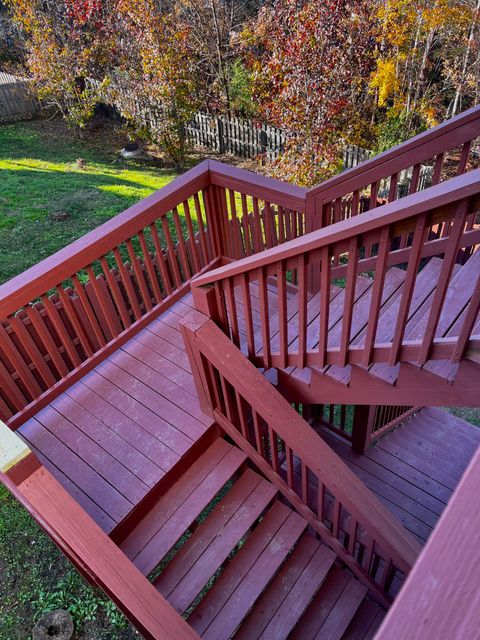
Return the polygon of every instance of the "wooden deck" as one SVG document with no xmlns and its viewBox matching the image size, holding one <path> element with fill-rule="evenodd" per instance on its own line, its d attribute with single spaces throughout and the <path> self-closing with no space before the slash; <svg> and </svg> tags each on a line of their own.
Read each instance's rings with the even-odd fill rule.
<svg viewBox="0 0 480 640">
<path fill-rule="evenodd" d="M 112 355 L 17 430 L 51 472 L 105 531 L 111 532 L 205 433 L 213 422 L 200 409 L 179 326 L 180 319 L 190 311 L 192 302 L 189 294 L 116 351 Z"/>
<path fill-rule="evenodd" d="M 354 453 L 349 445 L 342 441 L 335 435 L 322 428 L 320 432 L 323 438 L 367 487 L 372 490 L 392 513 L 418 540 L 421 544 L 425 544 L 480 443 L 480 429 L 471 425 L 443 410 L 435 408 L 425 408 L 396 430 L 387 435 L 362 455 Z"/>
</svg>

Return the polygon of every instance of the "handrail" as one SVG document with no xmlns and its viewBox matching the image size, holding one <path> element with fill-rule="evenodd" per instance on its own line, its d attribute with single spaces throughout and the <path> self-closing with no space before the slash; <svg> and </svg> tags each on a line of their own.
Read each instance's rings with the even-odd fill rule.
<svg viewBox="0 0 480 640">
<path fill-rule="evenodd" d="M 419 544 L 395 519 L 390 513 L 319 436 L 311 428 L 210 319 L 200 313 L 194 312 L 183 321 L 182 329 L 186 343 L 198 392 L 205 410 L 209 409 L 219 424 L 269 477 L 291 502 L 309 521 L 322 538 L 356 574 L 360 576 L 383 601 L 387 600 L 392 571 L 409 572 L 420 550 Z M 375 576 L 380 559 L 384 563 L 379 580 Z"/>
<path fill-rule="evenodd" d="M 250 256 L 215 269 L 195 279 L 193 283 L 193 287 L 200 287 L 243 274 L 249 271 L 274 265 L 280 261 L 331 245 L 339 241 L 352 238 L 378 229 L 384 226 L 402 222 L 422 213 L 436 208 L 445 207 L 463 198 L 474 196 L 480 200 L 480 169 L 477 169 L 430 188 L 430 189 L 413 194 L 401 200 L 388 203 L 380 208 L 371 210 L 353 219 L 345 220 L 321 229 L 314 231 L 258 254 Z"/>
<path fill-rule="evenodd" d="M 308 191 L 309 196 L 321 196 L 323 201 L 332 200 L 349 192 L 368 185 L 382 178 L 388 177 L 419 162 L 425 162 L 436 155 L 463 143 L 471 141 L 480 135 L 480 106 L 476 106 L 395 146 L 317 185 Z"/>
<path fill-rule="evenodd" d="M 11 441 L 18 441 L 15 449 L 22 452 L 22 458 L 12 465 L 3 464 L 0 468 L 0 481 L 29 513 L 83 575 L 86 579 L 100 587 L 142 634 L 147 640 L 198 640 L 199 636 L 141 573 L 107 535 L 78 504 L 28 449 L 20 438 L 0 421 L 0 451 L 6 446 L 11 451 L 14 446 Z M 26 460 L 30 462 L 26 470 Z"/>
<path fill-rule="evenodd" d="M 480 205 L 480 170 L 474 170 L 431 188 L 319 230 L 209 272 L 192 281 L 194 299 L 200 304 L 201 288 L 215 287 L 217 302 L 212 316 L 239 346 L 241 341 L 252 362 L 266 367 L 315 366 L 358 364 L 366 367 L 374 362 L 387 363 L 392 366 L 402 361 L 424 363 L 431 357 L 459 362 L 468 348 L 473 346 L 471 338 L 476 323 L 480 296 L 480 284 L 474 278 L 461 329 L 455 334 L 447 333 L 456 316 L 444 328 L 440 321 L 442 312 L 448 305 L 448 288 L 455 273 L 455 264 L 460 258 L 465 261 L 480 243 L 480 232 L 474 224 Z M 427 322 L 421 334 L 412 339 L 405 329 L 414 310 L 412 299 L 416 281 L 425 263 L 433 256 L 444 256 Z M 394 331 L 377 333 L 380 308 L 393 292 L 387 277 L 388 269 L 399 264 L 404 272 L 404 283 L 397 316 L 393 321 Z M 362 302 L 365 321 L 356 331 L 353 315 L 354 303 L 368 288 L 369 292 Z M 315 273 L 320 283 L 319 300 L 310 302 L 308 277 Z M 256 332 L 252 322 L 252 292 L 258 298 L 260 331 Z M 296 299 L 287 301 L 286 290 L 292 280 L 298 286 Z M 269 309 L 269 300 L 274 295 L 278 312 L 272 316 Z M 330 314 L 331 301 L 338 295 L 336 316 Z M 238 316 L 237 303 L 241 294 L 242 320 Z M 268 292 L 269 277 L 277 293 Z M 367 335 L 360 333 L 368 318 Z M 335 283 L 339 279 L 346 281 L 340 288 Z M 204 306 L 198 306 L 203 312 L 210 313 Z"/>
</svg>

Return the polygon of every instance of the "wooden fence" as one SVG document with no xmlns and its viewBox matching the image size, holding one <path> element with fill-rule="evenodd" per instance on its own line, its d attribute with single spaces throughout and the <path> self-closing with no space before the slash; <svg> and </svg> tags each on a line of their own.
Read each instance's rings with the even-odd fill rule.
<svg viewBox="0 0 480 640">
<path fill-rule="evenodd" d="M 41 108 L 41 104 L 31 91 L 27 80 L 4 73 L 0 71 L 0 123 L 17 121 L 31 118 L 38 114 Z"/>
<path fill-rule="evenodd" d="M 266 124 L 257 124 L 253 121 L 226 115 L 217 115 L 205 112 L 198 112 L 192 121 L 187 127 L 187 135 L 191 143 L 222 153 L 230 153 L 240 157 L 252 159 L 263 156 L 271 160 L 275 160 L 283 150 L 286 139 L 286 133 L 282 130 Z"/>
</svg>

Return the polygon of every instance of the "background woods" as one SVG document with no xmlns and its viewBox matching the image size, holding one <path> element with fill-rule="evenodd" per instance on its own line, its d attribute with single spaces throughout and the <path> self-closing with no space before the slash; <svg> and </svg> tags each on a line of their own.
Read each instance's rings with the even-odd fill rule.
<svg viewBox="0 0 480 640">
<path fill-rule="evenodd" d="M 0 7 L 0 29 L 9 37 L 8 57 L 28 71 L 42 100 L 57 107 L 73 125 L 85 127 L 98 101 L 106 97 L 114 102 L 138 136 L 140 132 L 159 145 L 177 166 L 183 166 L 187 145 L 184 129 L 198 109 L 234 116 L 249 117 L 284 130 L 288 138 L 281 158 L 268 164 L 269 173 L 307 185 L 331 175 L 340 168 L 341 147 L 347 142 L 380 151 L 480 101 L 480 0 L 362 0 L 318 2 L 311 0 L 100 0 L 9 0 Z M 138 113 L 154 110 L 156 115 L 147 126 Z M 6 60 L 5 45 L 1 59 Z"/>
</svg>

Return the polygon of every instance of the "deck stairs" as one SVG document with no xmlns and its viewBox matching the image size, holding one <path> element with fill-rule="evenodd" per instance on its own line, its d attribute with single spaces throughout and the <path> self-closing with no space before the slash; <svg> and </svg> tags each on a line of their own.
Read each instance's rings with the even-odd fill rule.
<svg viewBox="0 0 480 640">
<path fill-rule="evenodd" d="M 365 640 L 373 637 L 438 521 L 480 442 L 480 431 L 440 407 L 480 407 L 480 168 L 469 160 L 480 127 L 480 106 L 309 191 L 208 160 L 68 247 L 0 287 L 0 478 L 87 578 L 103 588 L 148 640 L 236 639 Z M 433 167 L 431 188 L 418 191 L 420 171 L 425 161 Z M 397 190 L 400 173 L 412 169 L 406 199 Z M 375 197 L 388 184 L 388 203 Z"/>
<path fill-rule="evenodd" d="M 366 368 L 349 365 L 342 367 L 336 365 L 278 368 L 280 385 L 292 401 L 334 399 L 341 396 L 341 403 L 360 402 L 359 391 L 369 403 L 366 392 L 386 394 L 386 404 L 391 396 L 396 402 L 413 405 L 422 393 L 422 404 L 436 406 L 441 403 L 453 405 L 466 402 L 466 393 L 475 393 L 480 373 L 480 353 L 477 357 L 454 364 L 444 360 L 429 360 L 423 365 L 403 362 L 392 366 L 385 363 L 375 363 Z M 443 309 L 435 334 L 437 338 L 457 337 L 480 272 L 480 251 L 476 251 L 463 265 L 455 264 L 449 284 Z M 425 263 L 416 280 L 409 309 L 405 333 L 405 340 L 419 339 L 423 335 L 444 261 L 438 257 L 433 257 Z M 405 269 L 390 267 L 386 273 L 377 332 L 377 341 L 387 343 L 392 340 L 406 276 Z M 364 344 L 368 324 L 370 307 L 373 290 L 373 280 L 361 274 L 356 283 L 350 341 L 351 347 Z M 340 347 L 345 299 L 345 288 L 332 286 L 329 313 L 328 348 Z M 320 318 L 320 292 L 309 296 L 306 308 L 306 348 L 313 351 L 318 347 Z M 273 276 L 268 283 L 269 337 L 271 353 L 278 352 L 279 344 L 278 282 Z M 298 288 L 290 283 L 287 295 L 288 349 L 294 352 L 298 349 L 299 333 Z M 249 286 L 252 301 L 256 360 L 260 365 L 263 354 L 263 338 L 258 287 L 255 282 Z M 248 353 L 243 297 L 239 286 L 235 288 L 235 298 L 239 324 L 240 347 L 244 354 Z M 476 321 L 473 333 L 480 333 L 480 315 Z"/>
<path fill-rule="evenodd" d="M 219 437 L 210 445 L 160 499 L 120 544 L 121 549 L 146 576 L 150 575 L 156 588 L 189 623 L 200 636 L 208 639 L 301 638 L 327 638 L 334 639 L 372 638 L 384 615 L 384 611 L 367 597 L 367 588 L 337 561 L 337 555 L 308 531 L 308 522 L 281 500 L 275 486 L 250 467 L 245 453 Z"/>
</svg>

